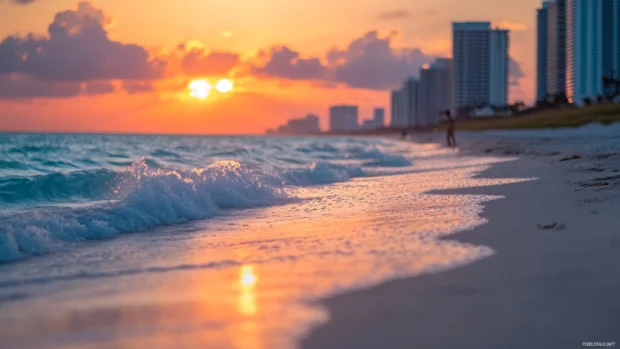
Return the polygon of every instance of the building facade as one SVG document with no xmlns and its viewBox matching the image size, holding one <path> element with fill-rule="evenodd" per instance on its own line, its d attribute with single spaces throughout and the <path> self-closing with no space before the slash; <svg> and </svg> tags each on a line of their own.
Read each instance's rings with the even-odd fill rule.
<svg viewBox="0 0 620 349">
<path fill-rule="evenodd" d="M 454 109 L 457 114 L 462 107 L 487 103 L 489 99 L 489 43 L 490 23 L 485 22 L 481 23 L 453 23 L 453 48 L 454 70 L 453 74 L 454 92 Z"/>
<path fill-rule="evenodd" d="M 321 132 L 319 124 L 319 117 L 313 114 L 309 114 L 304 118 L 296 118 L 289 120 L 286 124 L 282 125 L 276 129 L 272 129 L 267 131 L 268 134 L 293 134 L 297 135 L 304 134 L 316 134 Z"/>
<path fill-rule="evenodd" d="M 495 29 L 490 32 L 489 59 L 490 68 L 489 77 L 489 83 L 490 87 L 489 94 L 489 104 L 493 106 L 504 106 L 508 105 L 509 66 L 509 30 Z"/>
<path fill-rule="evenodd" d="M 435 125 L 441 122 L 441 113 L 452 108 L 452 98 L 453 94 L 452 83 L 452 71 L 453 61 L 450 59 L 438 59 L 428 68 L 423 68 L 420 72 L 420 80 L 418 98 L 418 125 L 422 127 Z"/>
<path fill-rule="evenodd" d="M 350 131 L 354 131 L 359 129 L 358 118 L 358 106 L 341 105 L 339 106 L 334 106 L 330 107 L 330 131 L 335 132 Z"/>
<path fill-rule="evenodd" d="M 403 106 L 404 91 L 401 89 L 391 91 L 391 119 L 390 126 L 396 128 L 407 127 L 407 122 L 406 117 Z"/>
<path fill-rule="evenodd" d="M 458 115 L 463 115 L 463 108 L 484 105 L 505 106 L 508 101 L 508 64 L 509 32 L 506 30 L 492 29 L 490 22 L 462 22 L 453 24 L 453 108 Z"/>
<path fill-rule="evenodd" d="M 405 81 L 401 89 L 392 91 L 392 117 L 391 126 L 399 128 L 406 127 L 418 127 L 418 105 L 419 81 L 412 77 Z"/>
<path fill-rule="evenodd" d="M 383 108 L 375 108 L 373 111 L 373 120 L 376 128 L 383 128 L 385 125 L 385 109 Z"/>
<path fill-rule="evenodd" d="M 567 30 L 566 49 L 566 73 L 567 95 L 576 105 L 584 105 L 586 97 L 593 100 L 600 96 L 602 97 L 610 93 L 604 83 L 604 77 L 610 77 L 617 78 L 620 71 L 620 0 L 566 0 L 566 26 Z"/>
<path fill-rule="evenodd" d="M 418 127 L 419 125 L 418 107 L 419 99 L 419 80 L 411 77 L 404 83 L 403 90 L 402 109 L 405 114 L 405 118 L 408 127 Z"/>
<path fill-rule="evenodd" d="M 555 0 L 548 5 L 547 14 L 547 68 L 546 95 L 551 96 L 557 96 L 566 93 L 566 0 Z"/>
<path fill-rule="evenodd" d="M 547 66 L 547 50 L 548 42 L 547 38 L 548 34 L 548 23 L 547 19 L 548 7 L 551 1 L 544 1 L 540 9 L 537 9 L 537 45 L 536 68 L 537 73 L 536 76 L 536 100 L 541 101 L 545 99 L 547 95 L 547 75 L 548 71 Z"/>
</svg>

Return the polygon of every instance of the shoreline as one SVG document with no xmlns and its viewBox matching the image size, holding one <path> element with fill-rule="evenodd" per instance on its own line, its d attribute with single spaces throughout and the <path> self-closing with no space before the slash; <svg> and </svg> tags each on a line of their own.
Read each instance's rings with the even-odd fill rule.
<svg viewBox="0 0 620 349">
<path fill-rule="evenodd" d="M 496 251 L 494 255 L 463 267 L 444 272 L 388 282 L 372 288 L 327 298 L 319 303 L 329 311 L 330 320 L 310 333 L 300 344 L 301 348 L 449 348 L 558 348 L 581 347 L 583 342 L 620 342 L 617 326 L 620 321 L 620 302 L 616 296 L 620 291 L 620 272 L 616 267 L 620 262 L 617 212 L 620 205 L 616 181 L 604 196 L 596 186 L 586 186 L 597 175 L 579 168 L 589 164 L 560 163 L 561 154 L 540 154 L 529 154 L 514 162 L 497 164 L 479 175 L 484 178 L 539 177 L 538 181 L 489 187 L 452 190 L 434 193 L 484 194 L 503 195 L 504 199 L 484 203 L 482 217 L 490 220 L 487 224 L 472 230 L 451 235 L 443 239 L 490 247 Z M 526 150 L 513 144 L 499 150 L 506 155 L 521 154 Z M 565 226 L 563 230 L 541 230 L 537 225 L 550 225 L 554 223 Z M 486 144 L 470 145 L 470 152 L 484 153 Z M 592 161 L 588 157 L 575 163 Z"/>
<path fill-rule="evenodd" d="M 620 243 L 610 230 L 617 226 L 615 216 L 620 176 L 612 172 L 620 169 L 620 151 L 615 138 L 588 137 L 586 143 L 597 143 L 590 154 L 585 151 L 572 160 L 570 147 L 559 153 L 549 150 L 565 141 L 544 141 L 483 134 L 463 134 L 459 140 L 467 151 L 451 151 L 436 145 L 396 144 L 392 155 L 404 150 L 418 171 L 346 181 L 326 186 L 299 187 L 292 194 L 302 200 L 287 204 L 231 211 L 215 219 L 155 231 L 151 234 L 125 234 L 115 239 L 38 258 L 1 270 L 5 279 L 16 283 L 0 289 L 1 322 L 0 337 L 6 337 L 8 348 L 59 347 L 56 338 L 65 338 L 62 347 L 87 346 L 166 347 L 162 341 L 186 348 L 216 343 L 218 348 L 293 348 L 313 331 L 306 343 L 322 348 L 411 347 L 412 342 L 419 347 L 479 346 L 489 331 L 501 339 L 501 331 L 522 327 L 528 317 L 541 317 L 533 310 L 551 308 L 548 314 L 557 314 L 557 305 L 540 302 L 579 289 L 565 280 L 577 272 L 583 285 L 603 286 L 603 290 L 590 298 L 614 305 L 612 293 L 618 290 L 614 266 L 619 262 L 612 249 Z M 538 230 L 537 226 L 557 222 L 567 227 L 563 230 Z M 598 149 L 610 139 L 617 154 Z M 512 156 L 525 153 L 532 156 L 496 165 Z M 559 305 L 567 309 L 585 301 L 572 299 Z M 521 308 L 533 312 L 515 320 Z M 592 252 L 579 254 L 574 247 L 586 247 Z M 433 337 L 456 342 L 433 343 Z M 40 277 L 42 284 L 27 283 Z M 528 182 L 532 177 L 541 177 L 540 181 Z M 45 266 L 56 266 L 52 273 Z M 123 314 L 120 318 L 104 314 Z M 202 328 L 206 322 L 215 327 Z M 177 333 L 176 328 L 191 329 Z M 554 322 L 546 318 L 544 326 Z"/>
</svg>

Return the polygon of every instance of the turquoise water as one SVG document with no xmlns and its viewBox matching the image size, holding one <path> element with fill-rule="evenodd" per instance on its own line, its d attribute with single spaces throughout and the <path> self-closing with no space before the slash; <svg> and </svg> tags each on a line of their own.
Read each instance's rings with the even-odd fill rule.
<svg viewBox="0 0 620 349">
<path fill-rule="evenodd" d="M 166 136 L 59 134 L 1 134 L 0 139 L 0 263 L 13 262 L 63 249 L 69 243 L 84 240 L 108 239 L 123 233 L 139 232 L 164 226 L 211 218 L 226 210 L 278 205 L 296 201 L 295 197 L 286 193 L 286 188 L 329 184 L 348 181 L 352 178 L 380 174 L 379 168 L 393 169 L 411 166 L 412 162 L 406 157 L 408 149 L 396 141 L 356 138 L 298 138 Z"/>
</svg>

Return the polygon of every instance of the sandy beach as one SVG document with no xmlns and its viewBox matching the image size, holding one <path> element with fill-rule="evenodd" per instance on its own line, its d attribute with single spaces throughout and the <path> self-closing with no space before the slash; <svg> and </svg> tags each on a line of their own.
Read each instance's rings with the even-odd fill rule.
<svg viewBox="0 0 620 349">
<path fill-rule="evenodd" d="M 135 150 L 125 145 L 136 138 L 100 139 L 136 162 L 129 168 L 113 165 L 108 172 L 85 172 L 94 178 L 67 172 L 68 183 L 86 180 L 90 188 L 115 177 L 124 180 L 119 192 L 104 188 L 87 204 L 70 201 L 81 196 L 80 187 L 66 186 L 68 196 L 59 203 L 48 192 L 36 192 L 41 203 L 22 205 L 19 200 L 33 197 L 30 187 L 17 187 L 9 197 L 16 201 L 0 218 L 2 257 L 15 257 L 0 266 L 0 336 L 3 348 L 248 348 L 569 348 L 592 342 L 617 342 L 620 304 L 616 297 L 620 289 L 618 217 L 620 206 L 620 155 L 616 128 L 590 127 L 573 130 L 511 132 L 459 133 L 457 152 L 441 146 L 442 134 L 416 134 L 408 141 L 362 137 L 343 137 L 242 139 L 157 138 Z M 138 158 L 143 153 L 157 154 L 161 142 L 173 143 L 176 157 L 167 152 L 146 160 Z M 92 153 L 103 147 L 88 145 L 91 139 L 63 135 Z M 276 170 L 251 164 L 257 154 L 263 163 L 286 160 Z M 193 156 L 214 151 L 232 159 L 223 161 L 209 154 L 197 161 Z M 63 139 L 47 138 L 64 157 Z M 195 162 L 211 165 L 192 169 Z M 101 154 L 99 162 L 108 161 L 110 156 Z M 47 175 L 34 178 L 46 184 Z M 220 148 L 212 149 L 214 142 L 223 142 Z"/>
<path fill-rule="evenodd" d="M 301 338 L 328 319 L 328 312 L 316 300 L 378 285 L 391 280 L 458 268 L 496 253 L 491 247 L 438 239 L 455 233 L 485 224 L 482 203 L 499 198 L 495 195 L 431 194 L 436 190 L 481 187 L 533 180 L 529 178 L 486 179 L 476 175 L 496 164 L 514 160 L 509 157 L 462 155 L 435 143 L 423 144 L 376 138 L 316 137 L 267 138 L 129 137 L 28 136 L 38 149 L 55 149 L 54 156 L 78 162 L 85 152 L 98 154 L 96 160 L 107 168 L 38 176 L 18 182 L 6 182 L 10 200 L 0 219 L 0 256 L 6 260 L 0 267 L 0 335 L 4 348 L 249 348 L 296 348 Z M 12 155 L 24 146 L 8 141 L 3 151 Z M 37 190 L 60 177 L 62 186 L 55 182 L 52 192 Z M 129 160 L 130 166 L 116 163 L 120 154 Z M 19 158 L 25 165 L 35 161 L 27 154 Z M 78 201 L 87 193 L 91 201 Z M 159 145 L 172 144 L 165 152 Z M 118 183 L 110 190 L 110 180 Z M 66 190 L 59 199 L 59 188 Z M 144 154 L 156 154 L 144 160 Z"/>
<path fill-rule="evenodd" d="M 590 345 L 613 345 L 620 340 L 618 325 L 620 321 L 620 274 L 618 249 L 620 245 L 620 155 L 617 151 L 618 147 L 601 141 L 599 137 L 583 130 L 565 134 L 561 132 L 513 133 L 460 134 L 460 142 L 465 152 L 521 156 L 518 161 L 499 164 L 484 172 L 480 176 L 495 178 L 518 177 L 538 177 L 537 181 L 517 183 L 495 187 L 446 191 L 442 193 L 462 193 L 500 195 L 505 198 L 485 203 L 482 215 L 490 222 L 471 231 L 450 236 L 446 239 L 491 247 L 496 253 L 473 264 L 446 272 L 390 282 L 370 289 L 326 299 L 322 303 L 329 309 L 330 320 L 302 341 L 302 348 L 575 348 Z M 423 141 L 441 137 L 424 135 Z M 613 136 L 607 142 L 619 141 Z"/>
</svg>

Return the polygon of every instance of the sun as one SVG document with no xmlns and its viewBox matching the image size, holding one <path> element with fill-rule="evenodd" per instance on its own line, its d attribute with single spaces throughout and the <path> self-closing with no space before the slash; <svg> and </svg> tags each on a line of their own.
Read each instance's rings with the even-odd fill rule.
<svg viewBox="0 0 620 349">
<path fill-rule="evenodd" d="M 229 92 L 233 90 L 233 84 L 231 80 L 227 79 L 222 79 L 217 82 L 216 87 L 217 91 L 222 92 L 220 93 L 225 93 Z"/>
<path fill-rule="evenodd" d="M 209 83 L 205 80 L 192 80 L 188 85 L 189 95 L 194 98 L 205 100 L 209 95 L 211 87 Z"/>
</svg>

